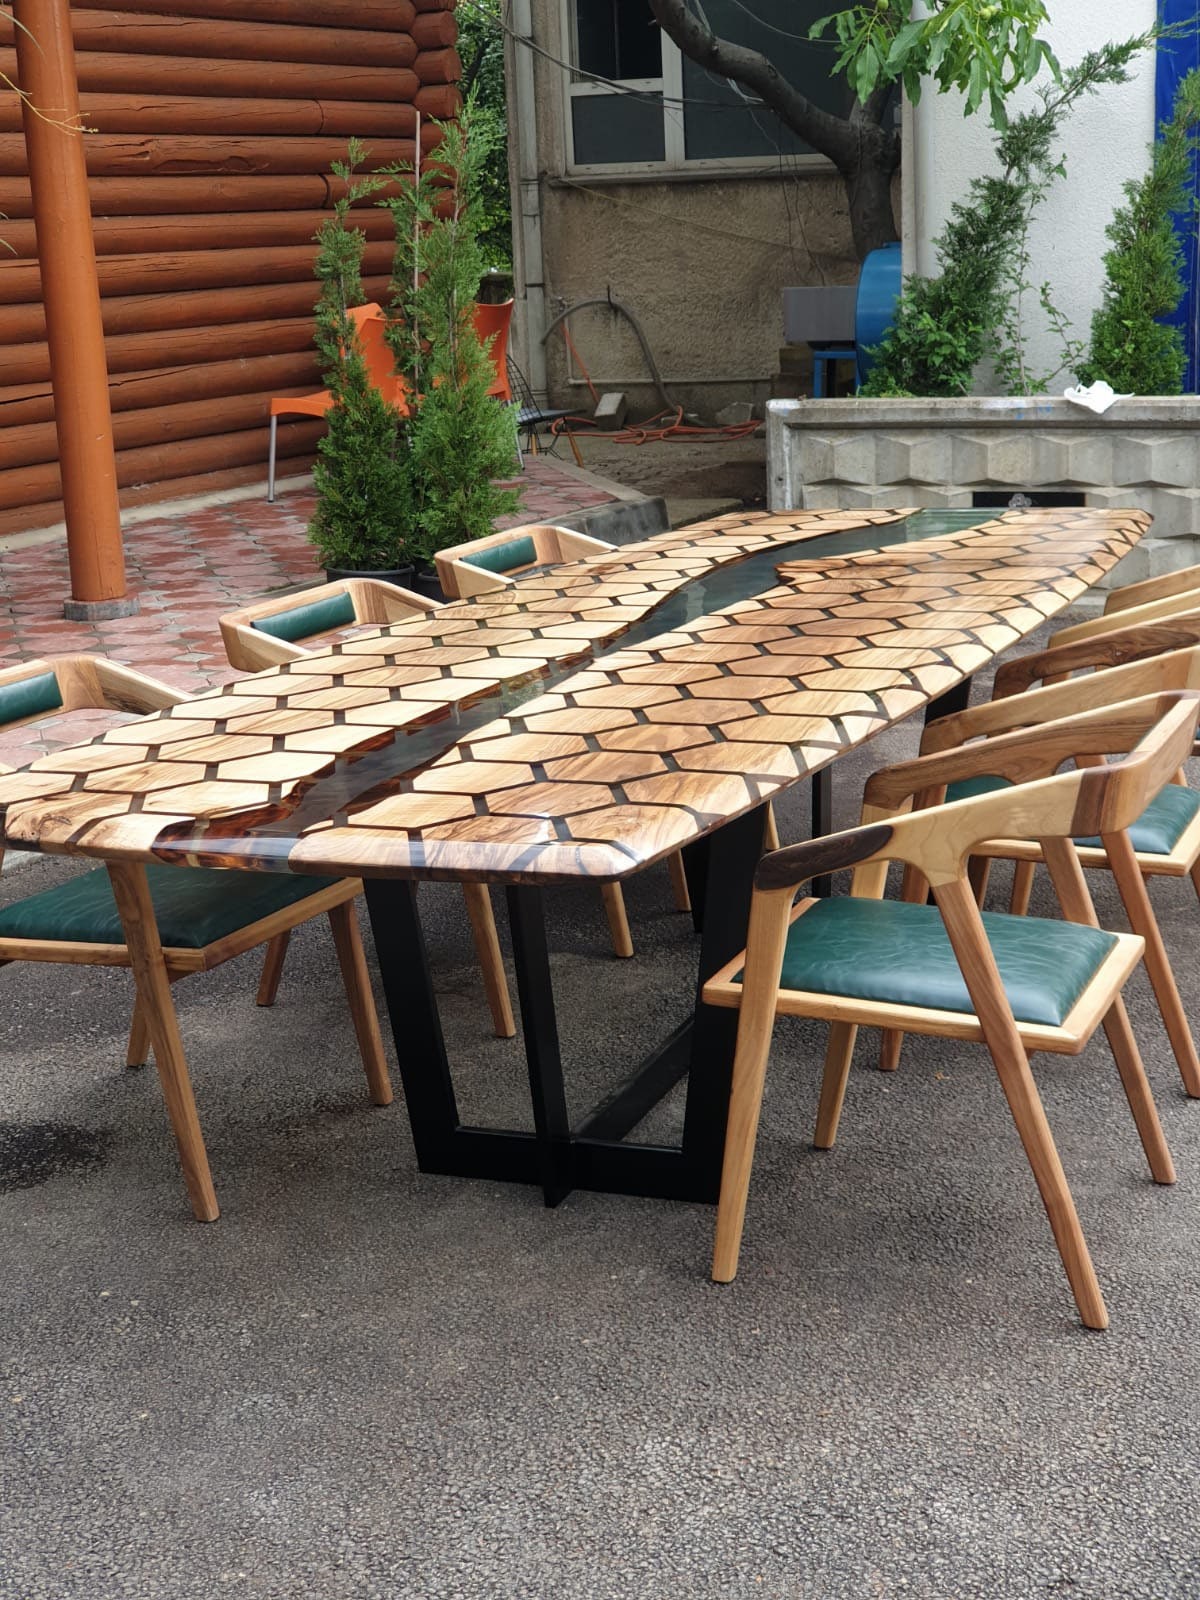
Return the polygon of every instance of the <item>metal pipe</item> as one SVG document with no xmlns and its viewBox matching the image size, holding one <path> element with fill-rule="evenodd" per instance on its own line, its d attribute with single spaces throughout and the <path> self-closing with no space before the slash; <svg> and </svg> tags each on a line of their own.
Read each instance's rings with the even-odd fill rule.
<svg viewBox="0 0 1200 1600">
<path fill-rule="evenodd" d="M 45 311 L 71 581 L 71 597 L 63 607 L 66 614 L 80 619 L 125 615 L 137 610 L 137 601 L 127 593 L 103 331 L 68 0 L 14 0 L 18 79 L 24 94 L 22 110 Z"/>
<path fill-rule="evenodd" d="M 549 323 L 542 337 L 544 343 L 559 324 L 576 311 L 594 305 L 605 306 L 623 316 L 629 322 L 639 343 L 652 382 L 665 409 L 675 409 L 675 404 L 667 392 L 648 341 L 636 317 L 630 309 L 621 302 L 613 299 L 610 293 L 605 296 L 578 301 L 567 307 Z"/>
<path fill-rule="evenodd" d="M 512 180 L 513 196 L 516 291 L 524 306 L 524 330 L 529 383 L 536 405 L 545 406 L 548 400 L 547 377 L 543 330 L 546 316 L 545 279 L 541 209 L 541 183 L 538 166 L 536 95 L 534 52 L 521 41 L 533 39 L 531 0 L 512 0 L 511 31 L 505 42 L 506 74 L 513 87 L 509 100 L 515 156 Z"/>
</svg>

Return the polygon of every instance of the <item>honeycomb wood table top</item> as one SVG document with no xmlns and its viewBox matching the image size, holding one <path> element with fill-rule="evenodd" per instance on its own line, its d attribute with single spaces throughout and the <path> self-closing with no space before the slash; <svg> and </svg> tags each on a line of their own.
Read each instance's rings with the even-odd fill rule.
<svg viewBox="0 0 1200 1600">
<path fill-rule="evenodd" d="M 428 617 L 354 635 L 304 659 L 239 681 L 0 778 L 4 843 L 54 853 L 349 874 L 541 882 L 621 878 L 737 816 L 937 697 L 1076 599 L 1136 544 L 1151 520 L 1142 512 L 1060 508 L 1009 513 L 973 529 L 857 554 L 797 556 L 796 544 L 898 523 L 910 512 L 861 510 L 728 516 L 528 577 L 511 588 L 448 606 Z M 710 610 L 714 577 L 728 582 L 774 559 L 760 591 Z"/>
</svg>

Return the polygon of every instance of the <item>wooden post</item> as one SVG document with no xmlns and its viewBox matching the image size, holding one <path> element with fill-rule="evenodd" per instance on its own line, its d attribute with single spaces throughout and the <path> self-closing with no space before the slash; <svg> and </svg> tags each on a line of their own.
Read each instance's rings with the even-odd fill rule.
<svg viewBox="0 0 1200 1600">
<path fill-rule="evenodd" d="M 71 581 L 71 597 L 64 603 L 64 615 L 82 620 L 128 615 L 138 609 L 137 599 L 127 594 L 101 310 L 82 134 L 78 131 L 79 105 L 69 0 L 13 0 L 19 84 L 25 95 L 22 112 L 45 308 Z"/>
</svg>

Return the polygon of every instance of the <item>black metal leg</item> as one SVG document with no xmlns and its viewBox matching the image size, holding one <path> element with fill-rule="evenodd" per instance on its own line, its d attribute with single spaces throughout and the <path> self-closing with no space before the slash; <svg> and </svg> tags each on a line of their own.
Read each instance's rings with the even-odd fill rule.
<svg viewBox="0 0 1200 1600">
<path fill-rule="evenodd" d="M 739 1012 L 730 1008 L 706 1006 L 700 999 L 704 983 L 745 947 L 755 866 L 761 857 L 765 811 L 761 806 L 712 834 L 707 891 L 707 911 L 701 947 L 683 1139 L 684 1166 L 692 1199 L 715 1202 L 718 1196 Z"/>
<path fill-rule="evenodd" d="M 810 836 L 815 839 L 833 831 L 833 803 L 832 766 L 826 766 L 814 774 L 810 781 L 811 807 L 811 819 Z M 812 880 L 810 892 L 815 896 L 826 897 L 831 893 L 832 881 L 828 874 L 818 876 Z"/>
<path fill-rule="evenodd" d="M 928 702 L 925 708 L 924 720 L 926 724 L 964 709 L 969 705 L 973 684 L 973 675 L 969 675 L 940 696 Z"/>
<path fill-rule="evenodd" d="M 542 890 L 536 887 L 508 886 L 506 893 L 532 1104 L 544 1198 L 548 1206 L 557 1205 L 571 1189 L 568 1177 L 570 1134 L 545 928 Z"/>
<path fill-rule="evenodd" d="M 692 906 L 693 929 L 700 934 L 703 929 L 709 855 L 710 838 L 706 837 L 682 848 L 681 852 Z"/>
<path fill-rule="evenodd" d="M 367 878 L 365 895 L 418 1163 L 423 1170 L 440 1170 L 459 1118 L 416 900 L 416 885 L 410 882 Z"/>
</svg>

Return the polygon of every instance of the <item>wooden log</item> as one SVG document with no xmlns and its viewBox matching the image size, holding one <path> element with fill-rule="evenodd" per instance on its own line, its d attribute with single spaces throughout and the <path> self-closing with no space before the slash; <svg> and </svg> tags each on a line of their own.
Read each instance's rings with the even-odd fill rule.
<svg viewBox="0 0 1200 1600">
<path fill-rule="evenodd" d="M 414 19 L 410 35 L 417 50 L 432 50 L 457 44 L 458 31 L 457 20 L 453 11 L 437 11 L 418 14 Z"/>
<path fill-rule="evenodd" d="M 206 362 L 256 356 L 313 352 L 313 316 L 309 314 L 298 318 L 146 332 L 108 337 L 105 343 L 109 375 Z M 0 344 L 0 385 L 10 389 L 44 383 L 50 375 L 48 349 L 44 343 Z"/>
<path fill-rule="evenodd" d="M 262 99 L 88 93 L 80 97 L 85 126 L 98 133 L 160 133 L 187 135 L 329 136 L 375 138 L 411 138 L 415 131 L 417 105 L 342 101 Z M 0 133 L 20 131 L 21 112 L 18 96 L 0 94 Z M 418 97 L 431 91 L 422 88 Z"/>
<path fill-rule="evenodd" d="M 423 85 L 414 98 L 412 106 L 426 116 L 442 120 L 448 120 L 457 116 L 462 104 L 462 97 L 456 82 L 452 84 L 433 84 Z"/>
<path fill-rule="evenodd" d="M 410 30 L 393 28 L 365 31 L 320 26 L 199 19 L 174 15 L 142 16 L 126 9 L 88 11 L 76 5 L 72 9 L 72 28 L 76 51 L 149 54 L 153 56 L 286 61 L 343 65 L 410 67 L 418 49 L 455 43 L 454 37 L 435 36 L 426 29 L 418 41 Z"/>
<path fill-rule="evenodd" d="M 318 286 L 312 281 L 303 283 L 193 291 L 170 295 L 142 295 L 108 299 L 101 303 L 106 335 L 132 334 L 159 329 L 195 329 L 217 324 L 234 324 L 311 315 L 317 299 Z M 45 335 L 44 309 L 39 303 L 10 307 L 4 317 L 6 341 L 15 343 L 40 341 Z M 368 278 L 363 285 L 368 299 L 382 303 L 388 293 L 388 277 Z"/>
<path fill-rule="evenodd" d="M 442 11 L 452 12 L 457 0 L 413 0 L 415 10 L 417 14 Z"/>
<path fill-rule="evenodd" d="M 268 428 L 254 427 L 241 431 L 188 439 L 117 452 L 116 463 L 119 486 L 152 485 L 151 499 L 160 498 L 162 480 L 254 465 L 265 484 Z M 49 461 L 0 473 L 0 509 L 54 502 L 61 496 L 57 461 Z M 311 452 L 324 430 L 324 422 L 315 420 L 295 422 L 279 429 L 278 454 L 281 459 Z"/>
<path fill-rule="evenodd" d="M 422 85 L 458 83 L 461 77 L 461 61 L 454 47 L 418 52 L 413 69 Z"/>
<path fill-rule="evenodd" d="M 96 265 L 102 297 L 176 293 L 218 287 L 260 286 L 277 283 L 293 284 L 312 277 L 317 246 L 313 244 L 255 249 L 206 250 L 185 252 L 161 252 L 101 257 Z M 37 264 L 0 260 L 0 307 L 41 300 L 41 270 Z M 394 245 L 386 239 L 366 244 L 363 260 L 364 272 L 376 276 L 386 274 L 391 266 Z"/>
<path fill-rule="evenodd" d="M 219 396 L 127 411 L 113 415 L 113 435 L 117 452 L 126 451 L 266 427 L 270 395 L 256 393 L 247 395 Z M 0 432 L 0 474 L 58 460 L 57 436 L 53 424 L 38 423 L 8 428 Z M 306 385 L 291 386 L 297 396 L 311 391 Z"/>
<path fill-rule="evenodd" d="M 265 485 L 265 457 L 263 462 L 168 478 L 149 483 L 135 482 L 119 490 L 119 503 L 124 508 L 168 503 L 187 496 L 206 495 L 230 488 L 253 484 Z M 23 531 L 51 528 L 62 521 L 62 501 L 51 500 L 0 510 L 0 537 Z M 311 442 L 287 438 L 281 431 L 278 450 L 282 476 L 289 477 L 307 473 L 315 457 Z"/>
<path fill-rule="evenodd" d="M 94 217 L 122 217 L 180 213 L 188 214 L 330 209 L 339 183 L 324 174 L 251 176 L 223 175 L 167 177 L 91 177 L 89 184 Z M 25 176 L 0 177 L 0 211 L 5 219 L 29 218 L 32 214 L 29 181 Z M 375 196 L 361 202 L 362 209 L 371 210 Z"/>
<path fill-rule="evenodd" d="M 186 57 L 152 57 L 136 54 L 82 53 L 77 60 L 81 98 L 92 92 L 186 94 L 313 99 L 363 100 L 368 102 L 409 101 L 421 82 L 414 68 L 345 66 L 298 62 L 220 60 Z M 15 80 L 17 75 L 15 49 L 0 49 L 0 70 Z"/>
<path fill-rule="evenodd" d="M 127 13 L 175 15 L 274 24 L 313 24 L 314 0 L 122 0 L 121 9 Z M 412 0 L 320 0 L 320 25 L 332 29 L 350 29 L 410 32 L 416 13 Z M 72 11 L 108 10 L 110 0 L 73 0 Z"/>
<path fill-rule="evenodd" d="M 317 354 L 311 349 L 298 352 L 192 364 L 114 375 L 109 386 L 110 405 L 113 413 L 223 396 L 251 394 L 270 396 L 287 392 L 316 392 L 322 387 Z M 48 381 L 0 389 L 0 428 L 18 428 L 54 420 L 53 392 Z"/>
<path fill-rule="evenodd" d="M 313 210 L 271 212 L 179 214 L 137 217 L 102 217 L 94 220 L 93 231 L 98 256 L 180 250 L 212 250 L 306 244 L 312 241 L 320 224 L 330 213 Z M 36 235 L 31 219 L 0 221 L 0 235 L 15 253 L 13 259 L 36 259 Z M 391 239 L 394 227 L 388 212 L 368 207 L 357 214 L 355 224 L 371 240 Z"/>
<path fill-rule="evenodd" d="M 276 138 L 179 136 L 89 135 L 84 145 L 89 177 L 93 177 L 148 176 L 287 175 L 321 174 L 330 171 L 332 162 L 345 159 L 345 139 L 289 137 Z M 376 139 L 371 143 L 368 165 L 412 164 L 414 140 Z M 24 140 L 16 134 L 0 134 L 0 176 L 11 177 L 23 174 L 25 161 Z M 422 148 L 431 151 L 439 140 L 437 128 L 422 128 Z"/>
</svg>

